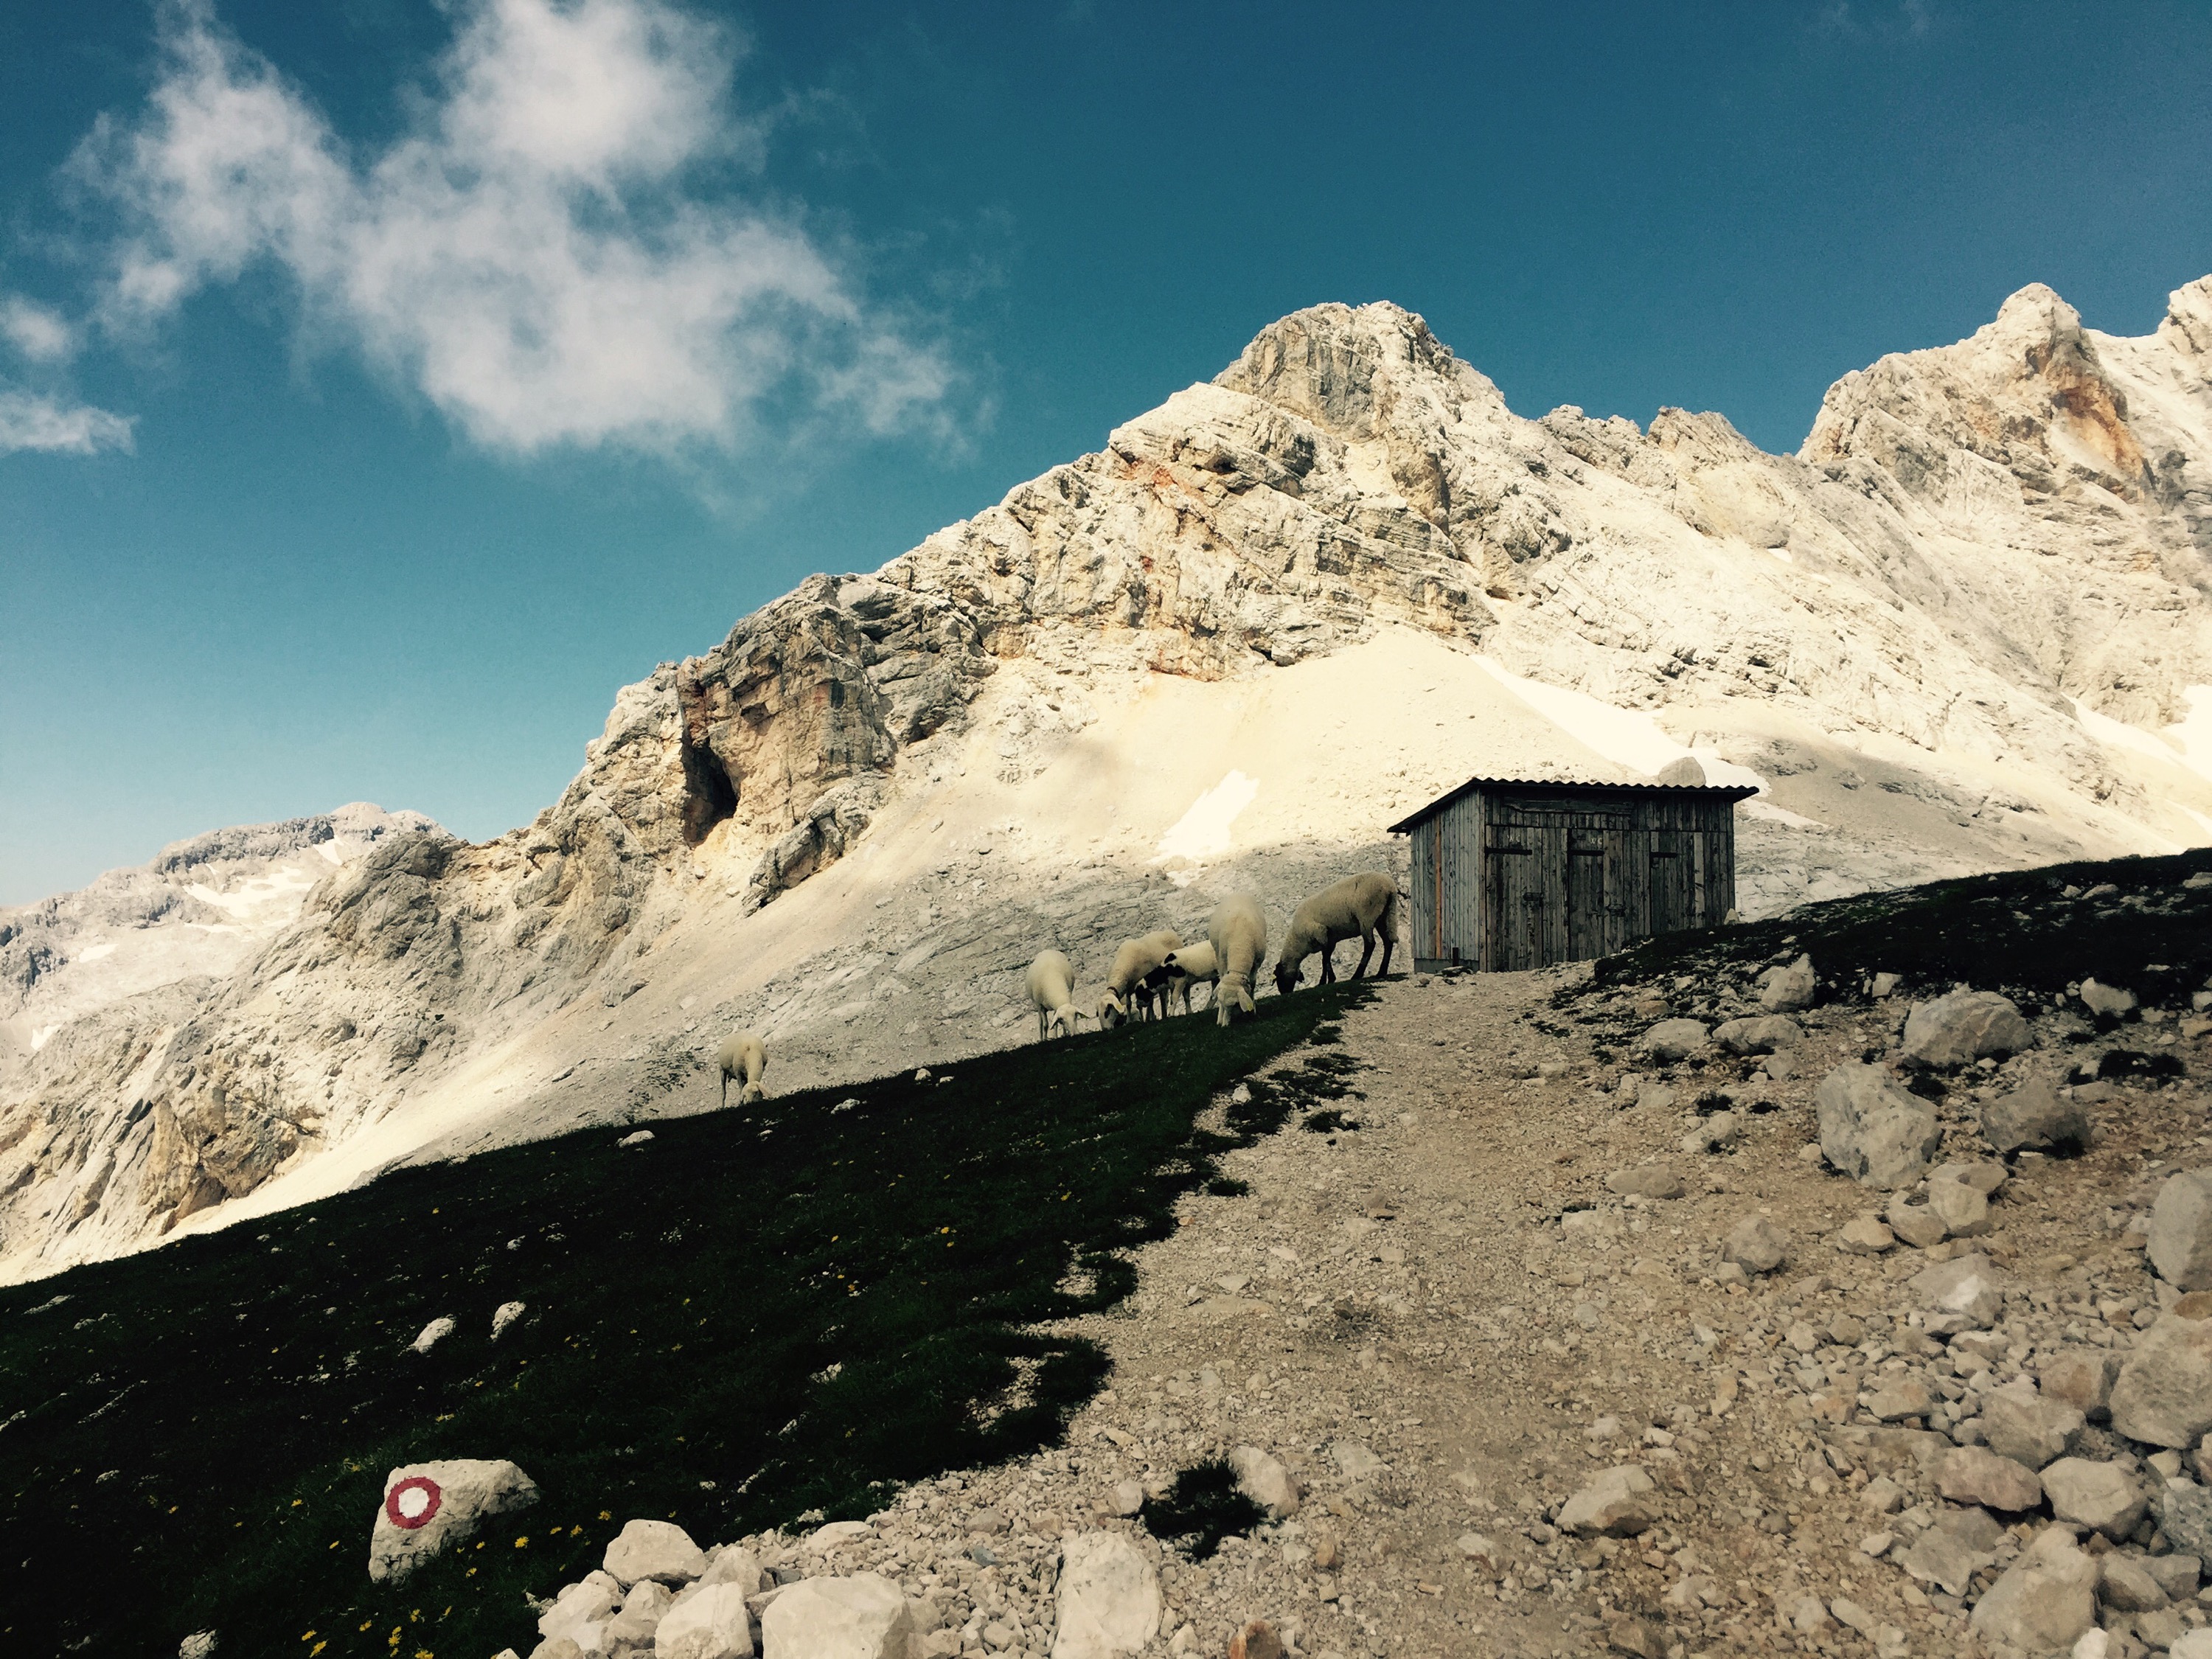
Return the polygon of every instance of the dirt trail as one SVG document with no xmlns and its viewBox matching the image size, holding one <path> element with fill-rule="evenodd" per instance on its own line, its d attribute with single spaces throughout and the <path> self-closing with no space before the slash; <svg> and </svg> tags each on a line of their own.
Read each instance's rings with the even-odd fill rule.
<svg viewBox="0 0 2212 1659">
<path fill-rule="evenodd" d="M 1839 1249 L 1838 1230 L 1885 1202 L 1809 1158 L 1813 1086 L 1833 1065 L 1891 1043 L 1903 1009 L 1887 1002 L 1812 1010 L 1790 1078 L 1710 1059 L 1620 1087 L 1627 1064 L 1595 1056 L 1628 1018 L 1627 996 L 1584 1005 L 1586 1024 L 1553 1006 L 1571 971 L 1394 981 L 1343 1020 L 1340 1043 L 1298 1050 L 1271 1068 L 1275 1079 L 1357 1090 L 1334 1104 L 1357 1129 L 1285 1128 L 1224 1162 L 1249 1194 L 1185 1200 L 1179 1234 L 1139 1253 L 1139 1290 L 1110 1314 L 1078 1322 L 1113 1356 L 1112 1386 L 1077 1419 L 1066 1449 L 909 1491 L 868 1540 L 805 1571 L 880 1566 L 937 1601 L 962 1652 L 1044 1653 L 1052 1638 L 1051 1560 L 1065 1527 L 1120 1526 L 1131 1480 L 1158 1496 L 1176 1469 L 1249 1443 L 1279 1456 L 1307 1488 L 1299 1513 L 1196 1565 L 1164 1553 L 1162 1651 L 1218 1655 L 1243 1620 L 1267 1618 L 1306 1656 L 1815 1651 L 1947 1654 L 1970 1650 L 1966 1606 L 2033 1532 L 2033 1517 L 2003 1535 L 1962 1601 L 1894 1563 L 1945 1506 L 1932 1486 L 1942 1429 L 1995 1386 L 2066 1347 L 2125 1347 L 2161 1300 L 2123 1229 L 2179 1146 L 2184 1165 L 2200 1160 L 2206 1101 L 2192 1083 L 2125 1085 L 2096 1105 L 2097 1149 L 2066 1163 L 2024 1155 L 1993 1204 L 1986 1237 L 1863 1256 Z M 1974 1248 L 2018 1275 L 1993 1340 L 1949 1351 L 1918 1329 L 1908 1276 Z M 1652 1521 L 1638 1536 L 1578 1538 L 1553 1529 L 1557 1507 L 1605 1469 L 1628 1462 L 1649 1473 Z M 1961 1084 L 1942 1108 L 1948 1158 L 1987 1157 L 1968 1120 L 1974 1096 L 2059 1062 L 2045 1050 Z M 1730 1227 L 1758 1213 L 1788 1236 L 1782 1269 L 1731 1286 L 1719 1248 Z M 1717 1088 L 1732 1095 L 1746 1128 L 1723 1153 L 1685 1153 L 1680 1144 Z M 1876 1423 L 1864 1392 L 1903 1377 L 1929 1385 L 1929 1417 Z M 1605 1177 L 1651 1160 L 1671 1166 L 1687 1188 L 1680 1199 L 1615 1196 Z M 2161 1617 L 2202 1622 L 2190 1596 Z"/>
</svg>

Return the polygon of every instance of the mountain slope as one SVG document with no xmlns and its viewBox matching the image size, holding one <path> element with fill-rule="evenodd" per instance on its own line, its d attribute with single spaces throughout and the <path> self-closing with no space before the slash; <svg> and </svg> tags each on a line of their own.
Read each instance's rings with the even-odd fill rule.
<svg viewBox="0 0 2212 1659">
<path fill-rule="evenodd" d="M 1194 928 L 1222 891 L 1255 890 L 1278 917 L 1326 876 L 1395 858 L 1382 825 L 1474 771 L 1644 776 L 1683 751 L 1765 787 L 1744 810 L 1739 865 L 1747 912 L 1882 884 L 2073 856 L 2166 851 L 2212 833 L 2212 278 L 2179 289 L 2158 333 L 2140 341 L 2096 334 L 2047 289 L 2026 289 L 1967 342 L 1888 359 L 1837 383 L 1798 457 L 1762 453 L 1717 416 L 1663 410 L 1649 430 L 1565 409 L 1530 422 L 1403 310 L 1322 305 L 1272 325 L 1231 366 L 871 575 L 817 576 L 739 623 L 722 645 L 623 690 L 577 779 L 531 826 L 475 848 L 432 832 L 392 841 L 313 888 L 295 925 L 187 1006 L 109 1011 L 64 1030 L 0 1083 L 0 1227 L 9 1274 L 31 1274 L 333 1190 L 407 1156 L 449 1155 L 609 1116 L 693 1109 L 713 1097 L 699 1058 L 735 1022 L 764 1030 L 778 1089 L 999 1046 L 1024 1030 L 1018 969 L 1047 942 L 1066 948 L 1094 984 L 1119 936 L 1163 923 Z"/>
</svg>

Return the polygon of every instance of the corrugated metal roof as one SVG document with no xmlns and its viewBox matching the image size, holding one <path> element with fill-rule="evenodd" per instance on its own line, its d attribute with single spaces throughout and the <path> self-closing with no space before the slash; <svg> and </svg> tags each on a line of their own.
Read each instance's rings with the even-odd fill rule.
<svg viewBox="0 0 2212 1659">
<path fill-rule="evenodd" d="M 1480 776 L 1471 779 L 1389 827 L 1388 833 L 1407 833 L 1413 826 L 1472 792 L 1486 788 L 1528 793 L 1595 795 L 1662 794 L 1725 798 L 1731 802 L 1759 794 L 1757 787 L 1746 786 L 1627 784 L 1555 779 L 1535 780 Z"/>
</svg>

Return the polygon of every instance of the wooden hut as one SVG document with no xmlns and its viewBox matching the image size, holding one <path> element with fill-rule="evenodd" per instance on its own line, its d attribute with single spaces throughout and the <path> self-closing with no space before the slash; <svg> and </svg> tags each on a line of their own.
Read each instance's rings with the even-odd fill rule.
<svg viewBox="0 0 2212 1659">
<path fill-rule="evenodd" d="M 1465 964 L 1491 971 L 1520 969 L 1604 956 L 1650 933 L 1720 924 L 1735 904 L 1734 804 L 1757 790 L 1741 787 L 1628 785 L 1474 778 L 1390 827 L 1411 836 L 1411 928 L 1415 966 L 1429 969 Z"/>
</svg>

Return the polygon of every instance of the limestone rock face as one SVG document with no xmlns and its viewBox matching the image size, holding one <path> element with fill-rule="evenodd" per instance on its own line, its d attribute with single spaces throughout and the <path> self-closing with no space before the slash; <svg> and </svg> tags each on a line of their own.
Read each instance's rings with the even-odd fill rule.
<svg viewBox="0 0 2212 1659">
<path fill-rule="evenodd" d="M 1640 781 L 1666 764 L 1766 785 L 1740 816 L 1738 904 L 1749 915 L 1876 885 L 2194 841 L 2212 786 L 2162 753 L 2190 687 L 2212 684 L 2212 282 L 2179 289 L 2158 331 L 2132 341 L 2094 332 L 2047 289 L 2025 289 L 1969 340 L 1885 359 L 1836 383 L 1798 454 L 1764 454 L 1717 415 L 1665 409 L 1645 428 L 1565 408 L 1528 420 L 1414 315 L 1391 305 L 1317 305 L 1269 325 L 1232 363 L 872 573 L 820 574 L 736 623 L 720 644 L 623 688 L 570 785 L 529 824 L 474 847 L 401 815 L 214 838 L 176 863 L 0 915 L 0 1277 L 32 1277 L 374 1176 L 363 1141 L 430 1158 L 668 1106 L 721 1034 L 765 1029 L 791 1088 L 943 1062 L 1011 1032 L 1018 993 L 977 992 L 998 966 L 993 930 L 1043 914 L 1094 980 L 1118 930 L 1157 927 L 1161 866 L 1199 902 L 1249 889 L 1279 912 L 1329 876 L 1391 858 L 1384 823 L 1479 771 Z M 1262 744 L 1266 787 L 1213 841 L 1177 824 Z M 1340 720 L 1326 773 L 1306 746 L 1265 741 Z M 1650 730 L 1634 754 L 1603 735 L 1625 714 Z M 495 1054 L 511 1081 L 496 1101 L 480 1063 Z"/>
<path fill-rule="evenodd" d="M 1926 1176 L 1929 1158 L 1942 1146 L 1941 1129 L 1931 1109 L 1878 1066 L 1849 1062 L 1832 1070 L 1817 1088 L 1815 1101 L 1822 1152 L 1832 1167 L 1869 1187 L 1885 1190 L 1909 1185 Z"/>
<path fill-rule="evenodd" d="M 503 1460 L 439 1460 L 396 1468 L 387 1475 L 384 1494 L 372 1528 L 368 1573 L 374 1580 L 401 1580 L 434 1555 L 468 1539 L 488 1517 L 530 1506 L 538 1499 L 538 1487 L 515 1464 Z"/>
</svg>

